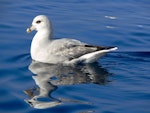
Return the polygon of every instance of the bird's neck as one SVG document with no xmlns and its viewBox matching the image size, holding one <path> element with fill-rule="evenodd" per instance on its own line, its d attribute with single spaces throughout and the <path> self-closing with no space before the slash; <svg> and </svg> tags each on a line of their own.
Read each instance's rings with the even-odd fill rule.
<svg viewBox="0 0 150 113">
<path fill-rule="evenodd" d="M 51 43 L 52 39 L 52 30 L 51 32 L 48 30 L 42 30 L 41 32 L 41 30 L 37 32 L 34 37 L 31 44 L 31 55 L 32 59 L 38 60 L 40 57 L 42 62 L 42 58 L 46 57 L 45 53 L 48 51 L 49 45 Z"/>
<path fill-rule="evenodd" d="M 43 40 L 51 40 L 53 37 L 53 33 L 52 29 L 41 29 L 43 30 L 39 30 L 35 35 L 34 38 L 38 38 L 40 41 Z"/>
<path fill-rule="evenodd" d="M 38 50 L 39 48 L 43 48 L 44 49 L 48 47 L 46 46 L 50 45 L 47 43 L 50 43 L 52 40 L 52 31 L 51 31 L 48 29 L 43 30 L 45 29 L 38 31 L 35 35 L 32 41 L 31 48 L 32 50 L 33 48 Z"/>
</svg>

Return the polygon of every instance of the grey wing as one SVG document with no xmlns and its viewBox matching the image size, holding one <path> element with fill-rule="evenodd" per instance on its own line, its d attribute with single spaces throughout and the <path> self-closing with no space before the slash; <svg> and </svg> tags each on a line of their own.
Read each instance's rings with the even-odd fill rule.
<svg viewBox="0 0 150 113">
<path fill-rule="evenodd" d="M 66 57 L 68 57 L 69 61 L 70 60 L 81 57 L 82 56 L 86 54 L 91 53 L 97 51 L 110 49 L 115 47 L 104 47 L 100 46 L 86 45 L 76 45 L 76 46 L 66 49 L 65 49 L 60 52 L 64 53 L 62 55 Z"/>
<path fill-rule="evenodd" d="M 60 39 L 52 41 L 49 47 L 49 52 L 54 53 L 58 52 L 65 49 L 68 49 L 75 46 L 79 45 L 83 45 L 86 43 L 83 43 L 77 40 L 71 39 Z"/>
<path fill-rule="evenodd" d="M 64 48 L 61 52 L 61 56 L 62 55 L 66 57 L 70 60 L 71 60 L 75 58 L 77 58 L 81 56 L 90 52 L 94 51 L 94 49 L 92 49 L 84 47 L 84 45 L 77 45 L 69 48 L 65 49 Z"/>
<path fill-rule="evenodd" d="M 52 43 L 51 46 L 50 50 L 51 54 L 56 55 L 54 56 L 64 57 L 68 59 L 69 60 L 71 60 L 79 57 L 86 54 L 101 50 L 113 48 L 111 47 L 104 47 L 98 46 L 88 45 L 85 43 L 83 43 L 77 40 L 71 39 L 62 39 L 58 40 L 54 40 L 56 41 Z"/>
<path fill-rule="evenodd" d="M 52 41 L 49 47 L 49 51 L 48 52 L 52 55 L 59 57 L 64 57 L 68 59 L 70 59 L 78 57 L 86 52 L 85 51 L 84 45 L 86 45 L 86 43 L 83 43 L 77 40 L 71 39 L 59 39 L 57 40 Z"/>
</svg>

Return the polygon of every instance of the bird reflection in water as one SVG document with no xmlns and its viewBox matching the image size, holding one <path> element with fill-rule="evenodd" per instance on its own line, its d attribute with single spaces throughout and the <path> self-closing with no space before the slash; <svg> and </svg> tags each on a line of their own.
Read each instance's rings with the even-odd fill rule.
<svg viewBox="0 0 150 113">
<path fill-rule="evenodd" d="M 59 65 L 61 64 L 56 65 L 41 63 L 34 61 L 33 60 L 29 67 L 29 70 L 36 75 L 32 76 L 32 77 L 35 82 L 37 86 L 38 87 L 31 88 L 23 91 L 31 98 L 29 99 L 25 99 L 25 103 L 26 102 L 31 106 L 35 108 L 42 109 L 53 107 L 61 104 L 65 101 L 69 101 L 68 99 L 55 98 L 51 96 L 51 93 L 55 91 L 60 86 L 66 85 L 81 84 L 86 84 L 90 83 L 99 84 L 106 84 L 108 81 L 107 76 L 111 73 L 108 73 L 106 69 L 103 68 L 97 63 L 82 65 L 71 66 L 67 66 Z M 71 100 L 70 101 L 71 102 L 76 102 L 72 100 Z"/>
</svg>

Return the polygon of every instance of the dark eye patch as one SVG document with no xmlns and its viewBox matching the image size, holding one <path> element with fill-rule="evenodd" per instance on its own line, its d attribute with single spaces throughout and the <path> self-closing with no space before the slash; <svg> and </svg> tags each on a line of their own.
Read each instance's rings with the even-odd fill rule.
<svg viewBox="0 0 150 113">
<path fill-rule="evenodd" d="M 38 24 L 42 22 L 39 20 L 35 22 L 38 23 Z"/>
</svg>

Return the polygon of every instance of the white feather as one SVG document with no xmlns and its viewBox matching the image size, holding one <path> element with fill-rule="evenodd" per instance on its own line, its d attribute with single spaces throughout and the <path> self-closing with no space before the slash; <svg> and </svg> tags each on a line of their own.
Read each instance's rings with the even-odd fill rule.
<svg viewBox="0 0 150 113">
<path fill-rule="evenodd" d="M 73 39 L 61 39 L 53 40 L 53 32 L 52 25 L 48 18 L 44 15 L 38 15 L 40 16 L 36 16 L 33 20 L 31 27 L 27 29 L 27 31 L 28 33 L 32 31 L 33 30 L 37 30 L 37 32 L 34 37 L 32 41 L 31 48 L 31 55 L 32 59 L 41 62 L 46 63 L 50 63 L 54 64 L 61 63 L 68 64 L 82 62 L 86 63 L 90 63 L 94 62 L 100 58 L 108 52 L 113 51 L 117 49 L 117 47 L 112 48 L 108 49 L 107 50 L 107 46 L 106 49 L 99 50 L 97 46 L 84 46 L 88 44 L 86 44 L 77 40 Z"/>
</svg>

